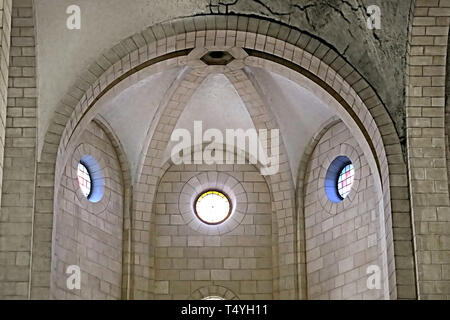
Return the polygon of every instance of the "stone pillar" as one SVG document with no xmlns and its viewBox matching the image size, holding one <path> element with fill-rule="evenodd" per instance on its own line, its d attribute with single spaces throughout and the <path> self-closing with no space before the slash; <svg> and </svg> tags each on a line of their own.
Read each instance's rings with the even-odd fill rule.
<svg viewBox="0 0 450 320">
<path fill-rule="evenodd" d="M 35 172 L 36 136 L 37 122 L 36 115 L 37 105 L 36 101 L 35 52 L 35 38 L 33 4 L 32 0 L 14 0 L 12 4 L 12 19 L 9 78 L 4 155 L 2 200 L 1 207 L 0 232 L 0 267 L 3 268 L 0 279 L 0 299 L 29 299 L 30 285 L 30 267 L 32 254 L 34 198 Z M 9 1 L 2 1 L 4 4 Z"/>
<path fill-rule="evenodd" d="M 6 115 L 7 87 L 8 89 L 9 60 L 10 43 L 11 21 L 11 0 L 0 0 L 0 194 L 2 189 L 3 163 L 5 139 Z M 1 204 L 1 196 L 0 198 L 0 206 Z"/>
<path fill-rule="evenodd" d="M 445 127 L 445 90 L 446 60 L 450 12 L 450 2 L 446 0 L 416 0 L 413 15 L 412 27 L 410 31 L 410 39 L 407 75 L 408 82 L 407 105 L 406 110 L 407 118 L 408 160 L 413 223 L 417 286 L 419 299 L 448 299 L 450 294 L 450 208 L 446 160 Z"/>
</svg>

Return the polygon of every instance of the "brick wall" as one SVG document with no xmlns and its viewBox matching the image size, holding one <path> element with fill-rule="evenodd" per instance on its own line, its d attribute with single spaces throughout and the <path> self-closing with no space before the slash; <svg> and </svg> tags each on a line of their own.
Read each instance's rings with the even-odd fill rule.
<svg viewBox="0 0 450 320">
<path fill-rule="evenodd" d="M 29 294 L 29 281 L 34 200 L 36 126 L 36 90 L 35 67 L 35 36 L 32 0 L 21 0 L 13 1 L 9 77 L 4 160 L 4 166 L 0 228 L 0 253 L 3 257 L 0 262 L 6 269 L 1 280 L 0 298 L 27 298 Z M 7 14 L 3 17 L 7 20 Z M 9 8 L 4 6 L 5 11 Z"/>
<path fill-rule="evenodd" d="M 268 187 L 263 177 L 252 165 L 215 165 L 211 166 L 181 165 L 171 167 L 165 174 L 158 189 L 156 201 L 155 232 L 155 286 L 154 290 L 156 299 L 186 299 L 192 296 L 195 291 L 204 287 L 215 286 L 226 288 L 235 294 L 240 299 L 272 299 L 273 285 L 272 254 L 272 223 L 270 195 Z M 183 197 L 194 200 L 196 195 L 207 189 L 216 187 L 227 193 L 232 199 L 236 197 L 238 214 L 234 213 L 228 220 L 218 227 L 202 229 L 192 211 L 192 201 L 183 202 Z"/>
<path fill-rule="evenodd" d="M 56 210 L 55 221 L 54 247 L 52 255 L 51 297 L 55 299 L 121 299 L 122 267 L 123 211 L 123 179 L 118 157 L 114 148 L 106 133 L 92 121 L 81 137 L 77 148 L 65 168 L 57 200 L 58 205 Z M 77 179 L 77 168 L 80 158 L 86 155 L 90 155 L 94 157 L 102 169 L 105 184 L 103 197 L 99 202 L 93 203 L 86 199 L 81 192 Z M 65 271 L 69 265 L 76 265 L 80 267 L 81 273 L 81 290 L 68 290 L 66 283 L 68 276 Z"/>
<path fill-rule="evenodd" d="M 365 271 L 369 265 L 378 265 L 382 270 L 380 222 L 375 190 L 371 171 L 362 151 L 348 129 L 343 123 L 339 122 L 328 129 L 319 141 L 311 157 L 307 168 L 304 204 L 305 208 L 306 262 L 308 299 L 378 299 L 383 297 L 383 290 L 369 290 L 366 285 L 368 276 Z M 325 193 L 324 183 L 325 175 L 330 164 L 338 156 L 347 156 L 353 163 L 355 170 L 355 176 L 352 190 L 345 200 L 339 203 L 332 203 Z"/>
</svg>

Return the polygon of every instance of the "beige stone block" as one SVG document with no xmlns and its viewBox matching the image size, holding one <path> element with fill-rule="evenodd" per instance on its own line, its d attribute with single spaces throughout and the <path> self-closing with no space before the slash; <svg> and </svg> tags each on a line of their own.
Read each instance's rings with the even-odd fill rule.
<svg viewBox="0 0 450 320">
<path fill-rule="evenodd" d="M 155 281 L 154 285 L 155 289 L 155 294 L 169 294 L 169 281 Z"/>
<path fill-rule="evenodd" d="M 231 278 L 231 274 L 229 270 L 211 270 L 211 280 L 230 280 Z"/>
<path fill-rule="evenodd" d="M 209 270 L 196 270 L 195 273 L 195 280 L 212 280 Z"/>
<path fill-rule="evenodd" d="M 239 259 L 237 258 L 225 258 L 224 261 L 224 268 L 227 269 L 238 269 L 239 267 Z"/>
</svg>

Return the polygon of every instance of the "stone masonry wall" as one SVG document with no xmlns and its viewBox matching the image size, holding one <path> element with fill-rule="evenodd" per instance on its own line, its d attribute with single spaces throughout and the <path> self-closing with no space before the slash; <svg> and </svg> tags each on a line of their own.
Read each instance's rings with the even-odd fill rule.
<svg viewBox="0 0 450 320">
<path fill-rule="evenodd" d="M 252 165 L 180 165 L 171 167 L 164 176 L 159 187 L 156 201 L 155 232 L 156 247 L 155 252 L 155 299 L 188 299 L 198 290 L 202 291 L 212 286 L 222 287 L 232 292 L 240 299 L 272 299 L 273 285 L 272 254 L 272 226 L 271 203 L 268 187 L 263 177 Z M 204 228 L 193 214 L 193 201 L 198 193 L 211 188 L 217 188 L 224 191 L 233 199 L 237 200 L 235 204 L 237 211 L 230 218 L 217 228 Z"/>
<path fill-rule="evenodd" d="M 5 140 L 6 114 L 7 102 L 7 94 L 9 70 L 10 33 L 11 31 L 11 0 L 1 0 L 0 3 L 0 71 L 0 135 L 0 195 L 2 188 L 3 164 Z M 0 207 L 1 205 L 1 195 L 0 197 Z"/>
<path fill-rule="evenodd" d="M 29 280 L 31 257 L 32 231 L 34 204 L 35 163 L 37 127 L 36 113 L 37 107 L 36 97 L 35 48 L 35 34 L 33 9 L 31 0 L 14 0 L 12 8 L 12 20 L 7 109 L 3 172 L 3 182 L 0 227 L 0 268 L 6 268 L 6 272 L 0 272 L 0 298 L 26 299 L 29 295 Z M 2 0 L 4 12 L 8 11 L 9 2 Z M 2 43 L 9 42 L 3 38 L 8 35 L 2 32 Z M 0 59 L 3 71 L 5 63 Z M 7 21 L 7 14 L 2 17 Z M 2 55 L 7 54 L 3 50 Z"/>
<path fill-rule="evenodd" d="M 419 299 L 450 299 L 450 203 L 445 140 L 445 90 L 446 60 L 450 20 L 450 0 L 416 0 L 413 12 L 413 18 L 410 32 L 407 77 L 408 82 L 406 111 L 407 117 L 408 158 L 410 193 L 413 223 L 417 289 Z"/>
<path fill-rule="evenodd" d="M 379 225 L 379 215 L 372 174 L 362 151 L 344 123 L 340 122 L 329 129 L 320 140 L 310 159 L 306 175 L 305 199 L 304 203 L 305 207 L 306 249 L 308 299 L 379 299 L 383 297 L 383 290 L 369 290 L 366 285 L 368 276 L 366 272 L 368 265 L 376 265 L 382 268 Z M 324 181 L 326 173 L 330 164 L 337 156 L 346 156 L 352 161 L 355 171 L 354 183 L 350 193 L 341 203 L 332 203 L 325 193 Z"/>
<path fill-rule="evenodd" d="M 58 206 L 55 216 L 55 233 L 53 239 L 54 243 L 52 255 L 51 298 L 56 299 L 121 299 L 122 264 L 123 212 L 123 180 L 120 165 L 115 149 L 104 131 L 92 121 L 79 141 L 80 143 L 66 166 L 57 200 Z M 102 169 L 104 180 L 104 192 L 100 201 L 95 203 L 90 202 L 81 192 L 77 178 L 77 167 L 80 160 L 85 155 L 93 156 Z M 69 265 L 79 266 L 81 271 L 81 290 L 68 290 L 66 283 L 68 276 L 66 270 Z"/>
</svg>

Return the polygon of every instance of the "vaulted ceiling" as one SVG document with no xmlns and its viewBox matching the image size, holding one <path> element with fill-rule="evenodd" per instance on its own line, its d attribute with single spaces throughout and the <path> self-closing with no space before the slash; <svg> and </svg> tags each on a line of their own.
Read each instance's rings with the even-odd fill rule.
<svg viewBox="0 0 450 320">
<path fill-rule="evenodd" d="M 37 45 L 37 57 L 39 100 L 38 116 L 39 122 L 38 129 L 39 143 L 42 148 L 43 139 L 57 106 L 79 77 L 86 77 L 87 68 L 103 53 L 115 46 L 122 40 L 148 27 L 164 21 L 201 14 L 229 13 L 258 16 L 278 20 L 315 35 L 331 45 L 359 71 L 378 91 L 395 123 L 400 136 L 402 136 L 404 127 L 404 118 L 402 86 L 405 65 L 402 57 L 406 49 L 408 19 L 411 1 L 380 1 L 382 16 L 382 30 L 375 32 L 365 27 L 366 14 L 364 10 L 367 5 L 372 4 L 364 0 L 339 2 L 334 0 L 299 1 L 257 1 L 249 0 L 227 1 L 195 0 L 186 1 L 172 0 L 135 0 L 131 1 L 115 0 L 40 0 L 35 2 Z M 81 11 L 81 30 L 70 30 L 66 28 L 67 7 L 74 4 L 80 5 Z M 164 75 L 165 81 L 169 81 L 170 75 Z M 308 8 L 300 10 L 306 3 Z M 286 90 L 282 84 L 280 90 Z M 286 131 L 290 136 L 294 133 Z"/>
<path fill-rule="evenodd" d="M 294 181 L 302 157 L 311 139 L 329 119 L 337 115 L 330 105 L 331 98 L 319 89 L 314 87 L 310 80 L 304 78 L 305 84 L 310 83 L 309 89 L 307 85 L 302 86 L 282 76 L 254 67 L 246 67 L 246 72 L 251 74 L 254 83 L 259 89 L 261 97 L 270 108 L 278 123 L 282 138 L 285 144 Z M 144 147 L 148 144 L 147 137 L 154 120 L 157 109 L 164 104 L 171 87 L 176 86 L 176 79 L 181 76 L 183 69 L 179 67 L 151 76 L 126 89 L 103 107 L 100 114 L 111 126 L 122 143 L 134 174 Z M 203 132 L 208 129 L 218 129 L 225 135 L 225 129 L 241 129 L 245 130 L 255 128 L 246 106 L 233 85 L 223 73 L 211 73 L 205 79 L 186 104 L 183 111 L 178 120 L 175 129 L 181 128 L 189 130 L 193 137 L 194 121 L 201 121 Z M 175 142 L 171 142 L 167 147 L 164 159 L 168 160 Z"/>
</svg>

